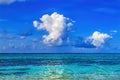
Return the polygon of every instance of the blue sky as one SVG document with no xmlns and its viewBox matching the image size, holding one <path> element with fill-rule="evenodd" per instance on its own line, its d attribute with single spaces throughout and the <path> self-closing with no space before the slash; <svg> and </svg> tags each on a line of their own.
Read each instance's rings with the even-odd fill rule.
<svg viewBox="0 0 120 80">
<path fill-rule="evenodd" d="M 83 53 L 81 52 L 88 53 L 93 53 L 91 52 L 98 53 L 120 52 L 120 0 L 50 0 L 0 0 L 0 52 L 8 52 L 6 53 L 17 52 L 21 53 L 24 52 L 28 53 L 31 52 L 40 53 L 47 52 L 52 53 L 52 52 L 56 53 L 60 52 L 65 53 L 63 52 L 79 53 Z M 46 18 L 42 18 L 47 14 L 48 15 Z M 35 27 L 34 21 L 36 21 L 36 25 Z M 55 29 L 53 25 L 57 25 L 56 27 Z M 52 31 L 47 28 L 54 29 Z M 44 21 L 40 20 L 40 18 L 45 20 Z M 57 19 L 53 17 L 58 16 Z M 43 24 L 48 26 L 40 26 L 43 25 Z M 56 21 L 59 19 L 61 21 Z M 37 29 L 40 28 L 43 27 L 42 29 Z M 72 25 L 67 25 L 70 24 Z"/>
</svg>

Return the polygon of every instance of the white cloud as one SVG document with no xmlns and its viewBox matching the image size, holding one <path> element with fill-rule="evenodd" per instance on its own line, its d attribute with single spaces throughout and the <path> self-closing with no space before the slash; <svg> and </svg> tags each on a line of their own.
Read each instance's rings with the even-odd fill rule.
<svg viewBox="0 0 120 80">
<path fill-rule="evenodd" d="M 110 32 L 117 33 L 119 31 L 115 30 L 111 30 Z"/>
<path fill-rule="evenodd" d="M 100 47 L 104 44 L 106 39 L 111 38 L 113 38 L 111 36 L 105 33 L 101 33 L 97 31 L 96 31 L 92 34 L 93 35 L 89 37 L 89 40 L 91 40 L 91 42 L 94 46 L 99 47 Z"/>
<path fill-rule="evenodd" d="M 27 37 L 25 36 L 20 36 L 20 39 L 25 39 Z"/>
<path fill-rule="evenodd" d="M 16 2 L 22 2 L 27 0 L 0 0 L 0 4 L 10 4 Z"/>
<path fill-rule="evenodd" d="M 113 14 L 118 12 L 118 10 L 110 8 L 104 7 L 102 8 L 98 8 L 93 10 L 95 11 L 105 13 L 110 13 L 111 14 L 112 13 Z"/>
<path fill-rule="evenodd" d="M 34 27 L 38 29 L 39 30 L 46 30 L 48 33 L 48 35 L 43 35 L 44 40 L 43 41 L 45 44 L 50 45 L 61 45 L 62 43 L 63 42 L 61 36 L 62 38 L 62 34 L 64 34 L 64 29 L 68 27 L 72 26 L 72 23 L 67 21 L 71 20 L 70 19 L 63 16 L 64 15 L 59 14 L 56 12 L 55 12 L 50 15 L 46 14 L 44 15 L 40 18 L 41 22 L 41 23 L 37 21 L 33 21 L 33 23 Z"/>
</svg>

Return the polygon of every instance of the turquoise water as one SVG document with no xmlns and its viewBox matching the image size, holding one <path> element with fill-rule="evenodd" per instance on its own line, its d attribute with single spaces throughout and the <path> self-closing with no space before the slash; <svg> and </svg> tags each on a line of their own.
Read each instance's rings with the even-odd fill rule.
<svg viewBox="0 0 120 80">
<path fill-rule="evenodd" d="M 88 54 L 0 54 L 0 80 L 120 80 L 120 54 L 95 54 L 89 53 L 91 54 L 86 53 Z"/>
</svg>

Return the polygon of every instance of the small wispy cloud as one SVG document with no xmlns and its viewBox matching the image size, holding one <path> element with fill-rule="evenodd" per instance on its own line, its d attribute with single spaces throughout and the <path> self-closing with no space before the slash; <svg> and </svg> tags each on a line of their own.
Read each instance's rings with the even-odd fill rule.
<svg viewBox="0 0 120 80">
<path fill-rule="evenodd" d="M 13 40 L 17 37 L 15 36 L 10 34 L 4 35 L 5 34 L 0 34 L 0 40 Z"/>
<path fill-rule="evenodd" d="M 20 36 L 20 39 L 25 39 L 27 37 L 25 36 Z"/>
<path fill-rule="evenodd" d="M 115 33 L 119 32 L 116 30 L 111 30 L 110 32 Z"/>
<path fill-rule="evenodd" d="M 33 43 L 39 43 L 40 41 L 38 39 L 34 38 L 31 40 Z"/>
<path fill-rule="evenodd" d="M 27 0 L 0 0 L 0 4 L 11 4 L 15 2 L 23 2 Z"/>
<path fill-rule="evenodd" d="M 0 31 L 0 39 L 12 40 L 16 38 L 14 33 L 9 31 L 5 29 L 1 30 Z"/>
<path fill-rule="evenodd" d="M 33 30 L 29 29 L 31 30 L 28 30 L 18 34 L 20 37 L 18 38 L 23 39 L 24 39 L 28 37 L 28 36 L 32 36 L 33 34 Z"/>
<path fill-rule="evenodd" d="M 104 7 L 102 8 L 97 8 L 92 11 L 94 11 L 104 13 L 111 13 L 109 14 L 113 13 L 112 14 L 119 12 L 118 10 L 111 8 Z"/>
</svg>

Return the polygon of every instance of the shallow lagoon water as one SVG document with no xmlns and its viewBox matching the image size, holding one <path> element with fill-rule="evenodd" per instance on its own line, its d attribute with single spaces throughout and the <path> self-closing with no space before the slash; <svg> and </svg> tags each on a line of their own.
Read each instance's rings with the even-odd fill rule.
<svg viewBox="0 0 120 80">
<path fill-rule="evenodd" d="M 95 54 L 89 53 L 85 54 L 76 54 L 72 53 L 74 54 L 0 54 L 0 80 L 120 80 L 120 54 Z"/>
</svg>

